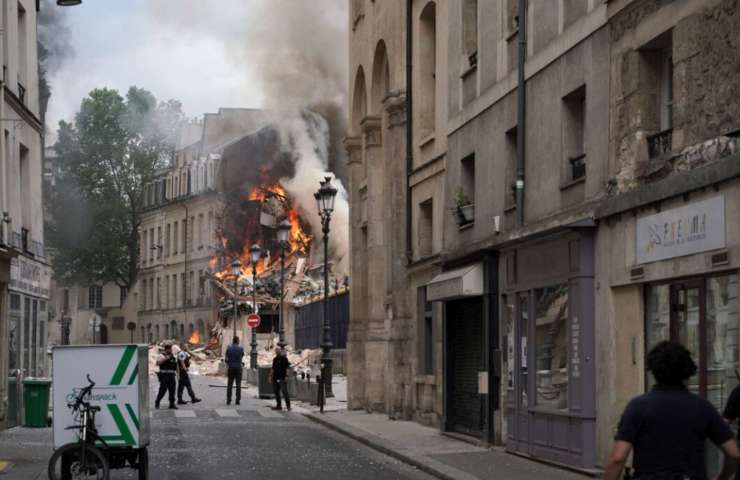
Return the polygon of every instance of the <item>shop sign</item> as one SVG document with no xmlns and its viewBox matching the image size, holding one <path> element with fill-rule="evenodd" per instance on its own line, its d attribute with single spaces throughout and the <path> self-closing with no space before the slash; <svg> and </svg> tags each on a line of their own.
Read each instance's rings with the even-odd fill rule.
<svg viewBox="0 0 740 480">
<path fill-rule="evenodd" d="M 718 196 L 678 208 L 672 209 L 642 218 L 637 221 L 636 239 L 637 245 L 637 262 L 641 264 L 718 249 L 725 247 L 725 203 L 724 196 Z"/>
<path fill-rule="evenodd" d="M 21 293 L 45 298 L 49 298 L 50 289 L 51 271 L 49 267 L 41 263 L 22 256 L 12 258 L 11 263 L 9 289 Z"/>
</svg>

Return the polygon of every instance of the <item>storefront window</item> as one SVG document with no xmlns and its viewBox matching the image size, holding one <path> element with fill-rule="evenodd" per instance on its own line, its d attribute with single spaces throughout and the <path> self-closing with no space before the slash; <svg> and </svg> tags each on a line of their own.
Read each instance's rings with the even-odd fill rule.
<svg viewBox="0 0 740 480">
<path fill-rule="evenodd" d="M 528 336 L 527 335 L 529 324 L 529 308 L 527 295 L 521 294 L 519 298 L 520 332 L 520 344 L 521 366 L 520 371 L 521 407 L 528 407 L 529 403 L 528 396 L 528 363 L 527 358 L 528 354 L 527 343 Z"/>
<path fill-rule="evenodd" d="M 535 290 L 535 331 L 536 403 L 538 407 L 560 410 L 566 410 L 568 406 L 568 284 L 562 284 L 557 286 L 544 288 Z"/>
<path fill-rule="evenodd" d="M 503 301 L 504 307 L 503 318 L 504 322 L 503 327 L 503 334 L 506 342 L 504 351 L 505 355 L 504 361 L 506 368 L 506 387 L 508 391 L 507 395 L 511 395 L 514 389 L 515 349 L 515 333 L 514 329 L 515 305 L 513 296 L 506 296 Z"/>
<path fill-rule="evenodd" d="M 660 285 L 648 288 L 646 311 L 647 324 L 646 329 L 646 338 L 647 352 L 661 341 L 670 339 L 670 289 L 668 285 Z M 652 375 L 647 375 L 647 380 L 649 389 L 655 383 Z"/>
<path fill-rule="evenodd" d="M 9 311 L 9 369 L 12 376 L 15 372 L 20 366 L 20 345 L 21 337 L 20 333 L 21 301 L 20 296 L 15 294 L 10 294 Z"/>
<path fill-rule="evenodd" d="M 724 406 L 730 393 L 737 383 L 739 333 L 738 328 L 738 306 L 737 302 L 738 290 L 737 275 L 729 275 L 725 276 L 709 278 L 706 283 L 707 367 L 707 398 L 717 408 L 721 410 Z"/>
<path fill-rule="evenodd" d="M 30 361 L 31 330 L 31 301 L 28 297 L 24 298 L 23 321 L 23 352 L 22 352 L 24 376 L 31 376 L 32 374 L 29 369 Z"/>
</svg>

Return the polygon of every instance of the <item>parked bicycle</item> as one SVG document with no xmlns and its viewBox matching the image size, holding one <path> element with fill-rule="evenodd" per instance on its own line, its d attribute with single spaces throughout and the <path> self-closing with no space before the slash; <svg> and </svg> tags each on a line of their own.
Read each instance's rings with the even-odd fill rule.
<svg viewBox="0 0 740 480">
<path fill-rule="evenodd" d="M 78 441 L 64 445 L 56 450 L 49 461 L 48 474 L 50 480 L 73 480 L 84 479 L 107 480 L 109 476 L 109 465 L 105 455 L 94 445 L 99 441 L 104 447 L 108 446 L 98 434 L 95 425 L 95 414 L 100 411 L 100 407 L 91 405 L 86 399 L 92 392 L 95 382 L 87 374 L 88 385 L 81 390 L 73 403 L 68 403 L 68 408 L 72 409 L 79 422 L 75 425 L 66 427 L 67 430 L 78 430 Z"/>
</svg>

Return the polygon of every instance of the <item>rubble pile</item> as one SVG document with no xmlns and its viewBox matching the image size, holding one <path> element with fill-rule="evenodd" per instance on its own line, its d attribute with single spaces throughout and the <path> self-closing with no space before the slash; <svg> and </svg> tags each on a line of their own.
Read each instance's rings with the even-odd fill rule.
<svg viewBox="0 0 740 480">
<path fill-rule="evenodd" d="M 189 372 L 192 375 L 218 375 L 221 361 L 221 357 L 219 353 L 219 343 L 217 338 L 211 338 L 206 344 L 191 346 L 190 350 L 191 360 L 191 364 Z M 156 374 L 158 368 L 156 361 L 159 354 L 163 352 L 165 342 L 173 342 L 173 350 L 176 354 L 180 351 L 177 342 L 167 340 L 150 346 L 148 358 L 150 375 Z"/>
</svg>

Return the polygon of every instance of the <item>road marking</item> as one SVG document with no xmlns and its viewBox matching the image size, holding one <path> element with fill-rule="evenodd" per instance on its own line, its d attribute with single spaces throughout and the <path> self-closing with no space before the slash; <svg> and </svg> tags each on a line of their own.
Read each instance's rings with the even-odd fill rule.
<svg viewBox="0 0 740 480">
<path fill-rule="evenodd" d="M 237 411 L 232 409 L 216 409 L 215 411 L 218 416 L 223 417 L 239 417 L 239 415 Z"/>
<path fill-rule="evenodd" d="M 269 408 L 258 408 L 258 413 L 262 416 L 266 418 L 283 418 L 283 414 L 279 411 L 274 411 Z"/>
<path fill-rule="evenodd" d="M 175 410 L 175 417 L 178 418 L 196 418 L 196 412 L 192 410 Z"/>
</svg>

